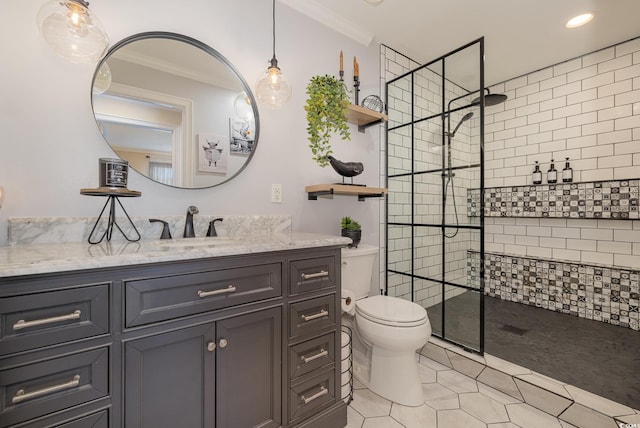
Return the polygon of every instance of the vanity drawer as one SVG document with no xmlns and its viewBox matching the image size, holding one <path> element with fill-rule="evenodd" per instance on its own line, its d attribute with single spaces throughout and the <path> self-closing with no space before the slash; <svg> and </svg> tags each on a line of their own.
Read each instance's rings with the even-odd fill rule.
<svg viewBox="0 0 640 428">
<path fill-rule="evenodd" d="M 127 328 L 209 311 L 279 296 L 282 294 L 282 265 L 278 263 L 221 270 L 125 281 L 125 320 Z"/>
<path fill-rule="evenodd" d="M 0 427 L 5 427 L 58 411 L 109 395 L 109 348 L 101 348 L 2 371 L 0 371 L 0 407 Z"/>
<path fill-rule="evenodd" d="M 336 283 L 336 278 L 335 259 L 332 255 L 328 257 L 323 257 L 292 261 L 290 264 L 290 294 L 294 295 L 329 288 L 335 287 Z"/>
<path fill-rule="evenodd" d="M 336 321 L 335 294 L 302 301 L 290 304 L 289 317 L 289 334 L 291 338 L 316 332 L 328 328 L 335 327 Z"/>
<path fill-rule="evenodd" d="M 108 428 L 109 424 L 108 410 L 103 410 L 103 411 L 84 417 L 59 425 L 54 426 L 57 428 L 84 428 L 88 427 L 95 428 Z"/>
<path fill-rule="evenodd" d="M 0 315 L 2 328 L 0 339 L 0 356 L 9 354 L 94 336 L 109 333 L 109 316 L 110 312 L 109 283 L 91 286 L 5 298 L 0 298 Z"/>
<path fill-rule="evenodd" d="M 290 379 L 294 379 L 319 368 L 334 362 L 335 360 L 335 333 L 332 333 L 294 345 L 289 348 L 289 369 Z"/>
<path fill-rule="evenodd" d="M 289 417 L 290 421 L 301 418 L 313 412 L 317 409 L 325 405 L 335 402 L 335 367 L 318 374 L 305 378 L 292 384 L 289 393 Z"/>
</svg>

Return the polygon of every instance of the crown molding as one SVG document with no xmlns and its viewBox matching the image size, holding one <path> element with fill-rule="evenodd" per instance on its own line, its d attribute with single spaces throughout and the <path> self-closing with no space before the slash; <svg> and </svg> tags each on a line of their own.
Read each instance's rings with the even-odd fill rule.
<svg viewBox="0 0 640 428">
<path fill-rule="evenodd" d="M 374 37 L 374 33 L 363 28 L 357 24 L 342 17 L 318 3 L 316 0 L 278 0 L 282 3 L 324 25 L 337 32 L 342 34 L 359 43 L 365 46 L 369 46 Z"/>
</svg>

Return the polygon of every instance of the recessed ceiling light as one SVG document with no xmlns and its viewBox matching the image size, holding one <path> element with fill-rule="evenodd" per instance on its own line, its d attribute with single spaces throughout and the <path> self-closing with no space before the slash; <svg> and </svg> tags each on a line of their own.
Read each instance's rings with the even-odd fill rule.
<svg viewBox="0 0 640 428">
<path fill-rule="evenodd" d="M 575 17 L 571 19 L 565 24 L 566 28 L 575 28 L 586 24 L 593 20 L 594 16 L 595 15 L 591 12 L 583 14 L 582 14 Z"/>
</svg>

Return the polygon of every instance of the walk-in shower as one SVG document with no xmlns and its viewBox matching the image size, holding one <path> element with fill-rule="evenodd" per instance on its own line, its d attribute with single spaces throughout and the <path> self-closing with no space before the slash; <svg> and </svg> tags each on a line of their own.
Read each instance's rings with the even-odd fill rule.
<svg viewBox="0 0 640 428">
<path fill-rule="evenodd" d="M 446 55 L 387 82 L 386 90 L 389 119 L 387 129 L 387 227 L 386 232 L 387 294 L 418 302 L 427 309 L 434 335 L 476 351 L 483 352 L 483 284 L 482 271 L 484 216 L 470 217 L 466 215 L 467 189 L 483 189 L 484 104 L 498 100 L 484 88 L 483 62 L 485 41 L 479 39 Z M 451 307 L 448 302 L 452 297 L 467 294 L 471 303 L 462 308 Z M 472 253 L 480 253 L 480 259 L 468 257 Z M 462 311 L 466 317 L 464 322 L 459 316 Z"/>
</svg>

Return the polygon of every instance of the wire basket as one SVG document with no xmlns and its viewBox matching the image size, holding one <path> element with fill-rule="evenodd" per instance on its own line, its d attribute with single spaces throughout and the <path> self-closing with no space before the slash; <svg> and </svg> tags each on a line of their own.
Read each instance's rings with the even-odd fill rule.
<svg viewBox="0 0 640 428">
<path fill-rule="evenodd" d="M 342 325 L 341 328 L 341 399 L 348 405 L 353 399 L 353 369 L 352 346 L 352 331 L 350 327 Z"/>
</svg>

